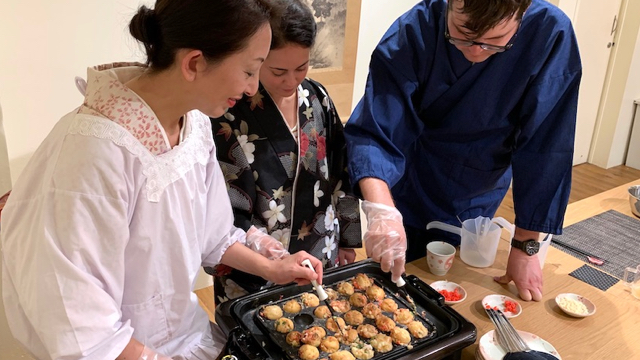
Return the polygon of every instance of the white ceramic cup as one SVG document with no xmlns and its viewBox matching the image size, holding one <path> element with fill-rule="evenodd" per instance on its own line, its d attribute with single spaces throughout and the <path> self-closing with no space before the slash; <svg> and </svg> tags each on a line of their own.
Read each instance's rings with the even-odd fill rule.
<svg viewBox="0 0 640 360">
<path fill-rule="evenodd" d="M 427 263 L 431 272 L 435 275 L 440 276 L 444 276 L 451 267 L 456 253 L 456 248 L 452 245 L 442 241 L 434 241 L 427 244 L 426 248 L 427 250 Z"/>
</svg>

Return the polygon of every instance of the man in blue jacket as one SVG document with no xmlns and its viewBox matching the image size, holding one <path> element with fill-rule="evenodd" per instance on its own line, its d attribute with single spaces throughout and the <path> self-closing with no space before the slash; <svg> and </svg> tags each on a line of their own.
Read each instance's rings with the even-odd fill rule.
<svg viewBox="0 0 640 360">
<path fill-rule="evenodd" d="M 512 180 L 516 229 L 505 275 L 495 280 L 504 283 L 514 281 L 523 300 L 542 299 L 542 272 L 537 258 L 538 236 L 541 232 L 557 234 L 561 231 L 570 188 L 579 82 L 582 70 L 577 43 L 570 21 L 558 8 L 543 0 L 423 0 L 397 20 L 386 33 L 372 54 L 365 94 L 355 109 L 345 128 L 348 145 L 350 175 L 364 199 L 363 208 L 369 222 L 365 240 L 367 253 L 396 278 L 404 271 L 405 257 L 409 261 L 425 256 L 426 242 L 448 235 L 425 230 L 426 223 L 441 221 L 460 226 L 460 221 L 480 216 L 493 217 Z M 459 237 L 446 239 L 456 246 L 460 241 Z"/>
</svg>

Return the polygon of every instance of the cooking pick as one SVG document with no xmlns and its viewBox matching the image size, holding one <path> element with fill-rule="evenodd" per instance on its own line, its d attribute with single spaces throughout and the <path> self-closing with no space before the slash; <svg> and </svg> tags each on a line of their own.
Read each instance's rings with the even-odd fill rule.
<svg viewBox="0 0 640 360">
<path fill-rule="evenodd" d="M 331 314 L 332 318 L 336 324 L 342 336 L 346 336 L 345 335 L 342 328 L 338 322 L 338 318 L 335 314 L 333 309 L 330 304 L 328 295 L 322 286 L 317 283 L 317 281 L 313 280 L 311 282 L 315 289 L 319 299 L 325 303 L 329 310 Z M 300 263 L 315 272 L 313 266 L 309 260 L 305 259 Z"/>
<path fill-rule="evenodd" d="M 406 283 L 404 279 L 403 279 L 401 275 L 394 283 L 396 284 L 398 291 L 398 293 L 402 296 L 408 301 L 412 308 L 412 310 L 416 315 L 417 313 L 417 309 L 414 301 L 410 295 L 408 295 L 408 294 L 405 287 Z"/>
</svg>

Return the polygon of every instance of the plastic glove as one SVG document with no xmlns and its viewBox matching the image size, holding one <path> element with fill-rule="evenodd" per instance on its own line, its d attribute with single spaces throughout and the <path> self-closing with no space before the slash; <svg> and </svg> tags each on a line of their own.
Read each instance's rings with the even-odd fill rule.
<svg viewBox="0 0 640 360">
<path fill-rule="evenodd" d="M 279 241 L 267 234 L 261 231 L 254 226 L 250 226 L 252 227 L 247 231 L 246 244 L 247 247 L 271 260 L 281 259 L 290 254 Z"/>
<path fill-rule="evenodd" d="M 173 360 L 169 357 L 164 355 L 159 354 L 154 350 L 150 348 L 149 348 L 145 345 L 141 354 L 138 360 Z"/>
<path fill-rule="evenodd" d="M 397 280 L 404 272 L 404 268 L 406 260 L 407 241 L 401 213 L 394 207 L 368 201 L 362 201 L 362 209 L 367 218 L 367 230 L 363 237 L 367 254 L 367 256 L 380 263 L 383 271 L 387 272 L 391 270 L 392 274 L 392 280 Z"/>
</svg>

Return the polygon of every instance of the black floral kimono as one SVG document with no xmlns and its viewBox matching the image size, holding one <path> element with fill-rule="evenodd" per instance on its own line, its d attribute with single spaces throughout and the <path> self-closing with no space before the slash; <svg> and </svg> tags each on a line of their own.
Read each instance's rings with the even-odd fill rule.
<svg viewBox="0 0 640 360">
<path fill-rule="evenodd" d="M 338 247 L 347 248 L 362 247 L 358 199 L 351 194 L 346 165 L 346 149 L 342 125 L 334 106 L 325 89 L 313 80 L 305 79 L 298 88 L 298 119 L 297 132 L 289 129 L 280 111 L 262 85 L 253 97 L 246 96 L 223 116 L 211 121 L 219 162 L 225 177 L 237 227 L 247 230 L 253 225 L 279 240 L 292 253 L 303 250 L 322 260 L 326 268 L 336 266 Z M 266 280 L 220 265 L 206 271 L 215 275 L 215 293 L 217 302 L 255 291 L 266 285 Z"/>
</svg>

